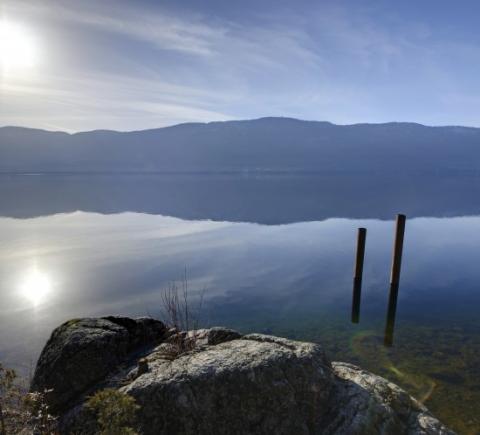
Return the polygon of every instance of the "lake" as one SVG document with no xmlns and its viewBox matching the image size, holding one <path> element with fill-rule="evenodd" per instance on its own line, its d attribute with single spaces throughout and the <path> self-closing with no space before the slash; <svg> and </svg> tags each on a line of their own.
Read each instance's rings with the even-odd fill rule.
<svg viewBox="0 0 480 435">
<path fill-rule="evenodd" d="M 226 325 L 245 332 L 256 331 L 322 343 L 332 359 L 352 362 L 395 381 L 424 403 L 441 419 L 461 433 L 480 432 L 480 327 L 478 321 L 480 302 L 480 209 L 472 199 L 479 186 L 478 179 L 453 178 L 416 187 L 412 180 L 394 181 L 372 190 L 373 180 L 366 178 L 342 184 L 338 178 L 313 175 L 267 175 L 194 174 L 179 176 L 170 175 L 130 176 L 1 176 L 0 233 L 0 360 L 28 374 L 52 329 L 72 317 L 114 314 L 160 316 L 162 290 L 187 276 L 192 307 L 204 298 L 199 316 L 203 326 Z M 383 346 L 395 215 L 398 211 L 408 214 L 397 314 L 392 348 Z M 359 324 L 351 324 L 352 279 L 357 227 L 368 228 L 360 319 Z"/>
</svg>

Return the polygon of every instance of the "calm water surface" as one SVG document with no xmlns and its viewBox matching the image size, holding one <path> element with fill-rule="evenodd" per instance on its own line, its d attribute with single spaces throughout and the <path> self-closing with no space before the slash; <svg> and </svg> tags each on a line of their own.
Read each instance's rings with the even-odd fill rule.
<svg viewBox="0 0 480 435">
<path fill-rule="evenodd" d="M 160 315 L 160 292 L 172 282 L 180 280 L 186 267 L 193 304 L 204 289 L 205 301 L 201 316 L 204 325 L 226 325 L 245 331 L 258 331 L 317 341 L 324 345 L 332 358 L 357 363 L 400 384 L 422 401 L 448 424 L 462 433 L 480 433 L 480 329 L 478 321 L 480 302 L 480 217 L 416 217 L 407 221 L 403 264 L 393 348 L 384 348 L 383 343 L 394 220 L 334 218 L 317 221 L 270 225 L 254 223 L 186 219 L 132 212 L 105 214 L 78 211 L 26 218 L 0 217 L 0 361 L 29 371 L 52 329 L 63 321 L 75 317 L 119 313 L 127 315 Z M 356 231 L 361 225 L 368 228 L 360 324 L 350 323 L 352 277 Z"/>
</svg>

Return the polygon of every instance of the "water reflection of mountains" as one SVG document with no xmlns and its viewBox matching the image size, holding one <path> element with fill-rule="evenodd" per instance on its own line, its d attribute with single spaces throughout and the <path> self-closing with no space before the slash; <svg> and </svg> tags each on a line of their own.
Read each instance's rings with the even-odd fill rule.
<svg viewBox="0 0 480 435">
<path fill-rule="evenodd" d="M 279 224 L 303 221 L 322 220 L 333 217 L 392 219 L 399 210 L 410 217 L 479 215 L 480 205 L 477 200 L 480 193 L 480 177 L 469 174 L 402 173 L 398 174 L 352 173 L 345 172 L 325 174 L 306 173 L 286 174 L 162 174 L 141 175 L 85 174 L 0 175 L 0 216 L 26 218 L 77 211 L 77 210 L 107 214 L 129 211 L 173 216 L 186 219 L 205 219 Z"/>
</svg>

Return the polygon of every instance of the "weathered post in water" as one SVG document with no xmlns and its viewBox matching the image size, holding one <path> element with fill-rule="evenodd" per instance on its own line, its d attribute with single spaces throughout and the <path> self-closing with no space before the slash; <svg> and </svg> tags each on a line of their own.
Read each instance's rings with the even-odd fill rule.
<svg viewBox="0 0 480 435">
<path fill-rule="evenodd" d="M 404 234 L 405 230 L 406 216 L 402 214 L 397 214 L 395 236 L 392 262 L 389 299 L 388 306 L 386 326 L 384 340 L 384 344 L 387 346 L 392 346 L 397 302 L 400 277 L 402 256 L 403 250 Z"/>
<path fill-rule="evenodd" d="M 351 321 L 354 323 L 358 323 L 359 321 L 361 293 L 363 270 L 366 238 L 366 228 L 358 228 L 357 241 L 357 247 L 355 263 L 353 282 L 353 293 L 352 306 Z"/>
</svg>

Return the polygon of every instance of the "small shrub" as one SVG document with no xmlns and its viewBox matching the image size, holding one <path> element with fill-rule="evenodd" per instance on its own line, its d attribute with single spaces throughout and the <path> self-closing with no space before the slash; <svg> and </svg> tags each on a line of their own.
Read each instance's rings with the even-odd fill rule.
<svg viewBox="0 0 480 435">
<path fill-rule="evenodd" d="M 135 435 L 136 433 L 131 426 L 134 424 L 136 412 L 139 408 L 133 397 L 114 389 L 106 389 L 99 391 L 88 399 L 87 403 L 87 407 L 96 413 L 98 426 L 99 426 L 101 435 Z"/>
<path fill-rule="evenodd" d="M 24 432 L 29 433 L 34 433 L 38 435 L 51 435 L 57 433 L 57 419 L 49 413 L 45 397 L 51 390 L 43 392 L 28 393 L 27 387 L 22 384 L 22 380 L 17 375 L 14 370 L 6 368 L 0 363 L 0 435 Z"/>
<path fill-rule="evenodd" d="M 6 368 L 0 363 L 0 435 L 6 435 L 7 429 L 10 425 L 9 418 L 11 411 L 12 403 L 16 402 L 15 391 L 14 387 L 17 376 L 14 370 Z"/>
<path fill-rule="evenodd" d="M 53 391 L 52 389 L 41 392 L 35 392 L 27 393 L 24 398 L 24 402 L 25 408 L 29 417 L 28 425 L 32 430 L 32 432 L 36 434 L 46 435 L 57 434 L 57 417 L 49 413 L 49 406 L 46 400 L 47 395 Z"/>
</svg>

